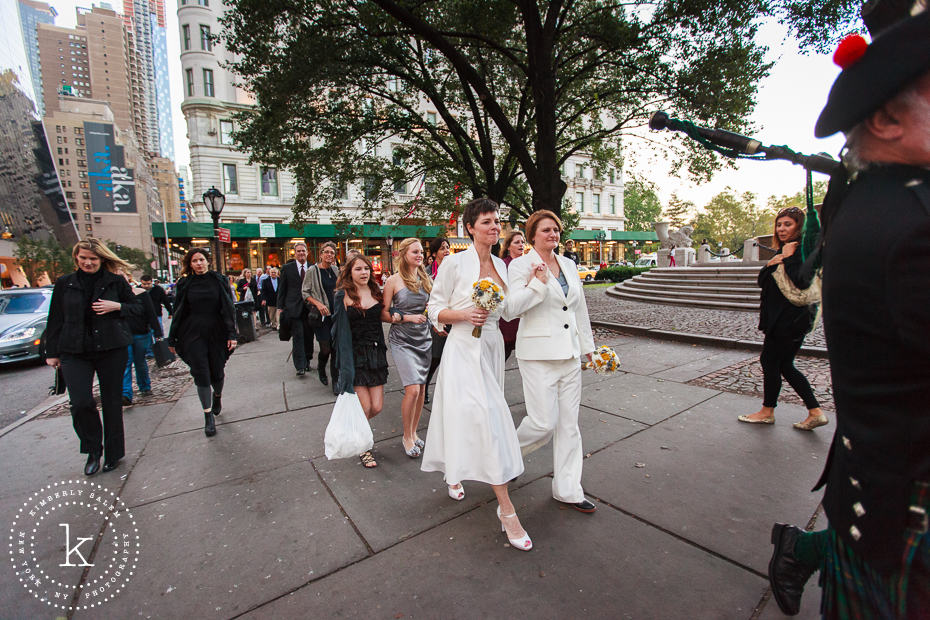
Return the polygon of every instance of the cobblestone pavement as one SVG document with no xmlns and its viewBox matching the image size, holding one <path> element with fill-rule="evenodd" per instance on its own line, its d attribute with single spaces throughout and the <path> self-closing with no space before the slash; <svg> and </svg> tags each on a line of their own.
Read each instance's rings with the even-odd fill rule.
<svg viewBox="0 0 930 620">
<path fill-rule="evenodd" d="M 688 382 L 689 384 L 734 393 L 763 397 L 763 375 L 761 366 L 757 358 L 752 358 L 731 365 Z M 807 377 L 820 404 L 823 409 L 835 410 L 829 364 L 826 359 L 807 357 L 797 357 L 794 365 Z M 803 405 L 803 401 L 785 381 L 778 401 Z"/>
<path fill-rule="evenodd" d="M 133 406 L 144 406 L 176 401 L 180 398 L 184 391 L 192 381 L 188 366 L 179 358 L 167 366 L 158 369 L 153 360 L 148 360 L 152 389 L 151 395 L 143 397 L 139 394 L 133 377 L 133 385 L 134 391 Z M 66 401 L 51 408 L 42 413 L 38 418 L 46 418 L 70 415 L 70 403 Z M 99 386 L 95 385 L 93 389 L 94 396 L 98 407 L 100 406 L 99 391 Z M 124 410 L 130 408 L 124 406 Z"/>
<path fill-rule="evenodd" d="M 590 317 L 595 320 L 608 321 L 655 329 L 707 335 L 743 340 L 761 341 L 763 336 L 758 329 L 758 313 L 754 312 L 697 308 L 623 300 L 608 296 L 604 287 L 589 288 L 585 287 L 585 291 Z M 826 346 L 820 322 L 804 341 L 807 346 Z"/>
</svg>

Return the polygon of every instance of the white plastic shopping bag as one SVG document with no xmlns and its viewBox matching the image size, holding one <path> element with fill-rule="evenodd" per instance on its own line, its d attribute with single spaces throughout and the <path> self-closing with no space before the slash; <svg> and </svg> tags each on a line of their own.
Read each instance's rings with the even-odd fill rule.
<svg viewBox="0 0 930 620">
<path fill-rule="evenodd" d="M 372 448 L 373 444 L 373 436 L 371 428 L 356 394 L 347 392 L 338 396 L 330 421 L 325 432 L 324 439 L 325 455 L 329 460 L 344 458 L 355 457 Z"/>
</svg>

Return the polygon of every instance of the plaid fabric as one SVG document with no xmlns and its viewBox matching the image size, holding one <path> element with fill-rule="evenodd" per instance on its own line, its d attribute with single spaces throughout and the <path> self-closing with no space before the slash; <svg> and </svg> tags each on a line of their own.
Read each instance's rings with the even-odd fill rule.
<svg viewBox="0 0 930 620">
<path fill-rule="evenodd" d="M 833 528 L 828 528 L 828 539 L 824 564 L 821 571 L 820 584 L 823 590 L 821 608 L 823 618 L 833 620 L 858 620 L 885 619 L 904 620 L 930 618 L 930 534 L 909 528 L 904 531 L 906 545 L 900 568 L 890 573 L 878 573 L 862 558 L 858 557 Z M 915 483 L 909 505 L 930 509 L 930 483 Z"/>
</svg>

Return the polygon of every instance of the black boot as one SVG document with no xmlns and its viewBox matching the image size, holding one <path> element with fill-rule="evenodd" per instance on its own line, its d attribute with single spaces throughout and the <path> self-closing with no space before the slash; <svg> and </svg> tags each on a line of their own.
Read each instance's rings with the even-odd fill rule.
<svg viewBox="0 0 930 620">
<path fill-rule="evenodd" d="M 424 404 L 429 404 L 430 402 L 430 398 L 428 388 L 428 384 L 424 389 Z"/>
<path fill-rule="evenodd" d="M 214 415 L 211 410 L 207 412 L 204 412 L 205 419 L 205 423 L 204 432 L 207 437 L 211 437 L 215 435 L 216 431 Z"/>
<path fill-rule="evenodd" d="M 101 452 L 89 452 L 84 471 L 85 476 L 90 476 L 96 474 L 100 468 Z"/>
<path fill-rule="evenodd" d="M 221 399 L 221 395 L 214 392 L 212 399 L 212 414 L 215 416 L 220 416 L 222 408 Z"/>
<path fill-rule="evenodd" d="M 769 579 L 773 595 L 782 613 L 791 616 L 798 614 L 804 586 L 816 568 L 806 566 L 799 562 L 794 552 L 796 543 L 800 535 L 804 534 L 803 530 L 791 525 L 776 523 L 772 528 L 771 540 L 774 545 L 773 555 L 769 564 Z"/>
</svg>

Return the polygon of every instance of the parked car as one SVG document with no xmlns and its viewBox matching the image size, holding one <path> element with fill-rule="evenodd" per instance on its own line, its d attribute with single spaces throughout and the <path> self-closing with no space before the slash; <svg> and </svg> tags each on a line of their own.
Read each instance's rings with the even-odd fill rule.
<svg viewBox="0 0 930 620">
<path fill-rule="evenodd" d="M 41 342 L 46 326 L 53 288 L 28 288 L 26 289 L 12 289 L 0 291 L 0 364 L 32 360 L 43 360 Z"/>
<path fill-rule="evenodd" d="M 647 254 L 649 255 L 644 255 L 637 259 L 634 266 L 639 267 L 655 267 L 657 264 L 657 258 L 656 254 Z"/>
<path fill-rule="evenodd" d="M 596 276 L 598 269 L 588 267 L 581 265 L 577 265 L 579 276 L 583 281 L 592 281 Z"/>
</svg>

